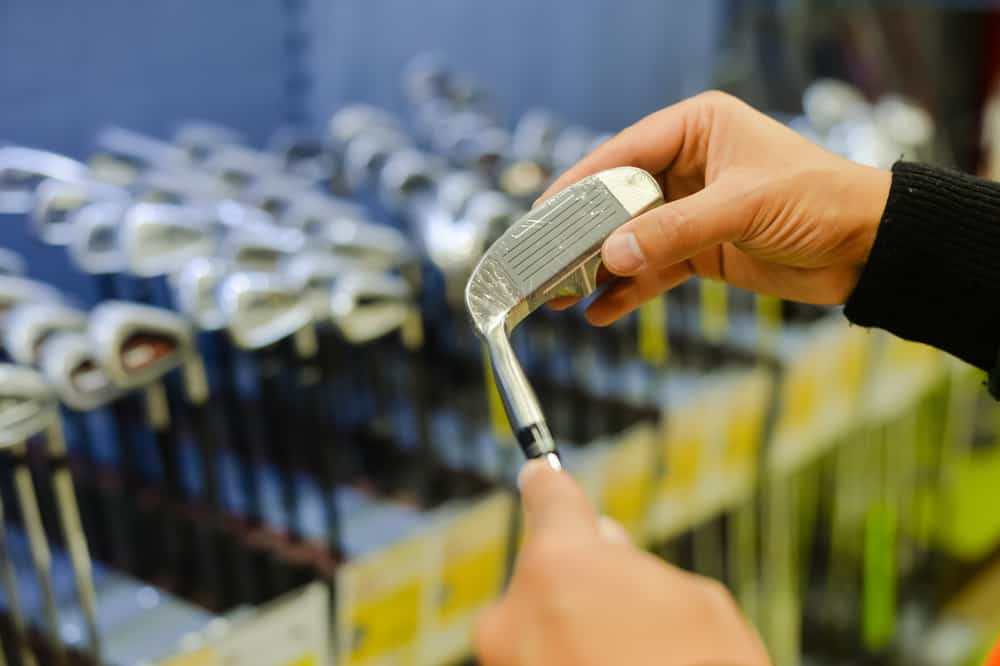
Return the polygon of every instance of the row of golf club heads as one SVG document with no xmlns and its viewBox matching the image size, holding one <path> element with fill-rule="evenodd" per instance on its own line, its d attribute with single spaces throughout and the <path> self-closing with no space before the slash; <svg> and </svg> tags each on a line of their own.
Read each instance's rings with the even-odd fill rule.
<svg viewBox="0 0 1000 666">
<path fill-rule="evenodd" d="M 871 103 L 861 90 L 847 82 L 835 79 L 818 79 L 807 86 L 802 97 L 803 115 L 792 119 L 789 124 L 808 138 L 834 152 L 859 163 L 885 169 L 901 157 L 912 160 L 929 160 L 934 158 L 935 124 L 932 115 L 915 101 L 897 93 L 887 93 Z"/>
</svg>

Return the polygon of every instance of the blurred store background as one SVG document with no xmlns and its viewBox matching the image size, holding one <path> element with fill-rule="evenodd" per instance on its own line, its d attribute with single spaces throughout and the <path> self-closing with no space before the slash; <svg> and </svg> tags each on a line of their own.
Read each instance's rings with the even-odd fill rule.
<svg viewBox="0 0 1000 666">
<path fill-rule="evenodd" d="M 0 248 L 0 269 L 38 282 L 0 276 L 4 354 L 52 394 L 0 394 L 0 412 L 23 401 L 39 408 L 38 428 L 1 434 L 0 633 L 6 664 L 456 664 L 470 660 L 469 630 L 477 613 L 498 594 L 509 566 L 517 525 L 512 479 L 519 461 L 478 346 L 457 298 L 477 256 L 559 172 L 605 137 L 658 108 L 709 88 L 727 90 L 849 158 L 887 167 L 900 155 L 999 178 L 994 142 L 1000 129 L 1000 13 L 987 3 L 905 2 L 594 0 L 463 2 L 455 0 L 0 1 Z M 1000 628 L 1000 412 L 981 389 L 982 376 L 936 352 L 848 327 L 840 312 L 752 297 L 708 282 L 684 285 L 608 331 L 592 332 L 576 314 L 536 314 L 514 341 L 574 472 L 603 511 L 619 519 L 638 542 L 676 563 L 727 582 L 780 664 L 972 664 Z M 137 376 L 124 360 L 128 352 L 154 354 L 156 372 Z M 66 492 L 57 427 L 66 434 L 76 492 Z M 93 308 L 112 297 L 158 309 Z M 0 386 L 34 386 L 31 379 L 0 373 Z M 79 502 L 83 532 L 69 520 Z"/>
</svg>

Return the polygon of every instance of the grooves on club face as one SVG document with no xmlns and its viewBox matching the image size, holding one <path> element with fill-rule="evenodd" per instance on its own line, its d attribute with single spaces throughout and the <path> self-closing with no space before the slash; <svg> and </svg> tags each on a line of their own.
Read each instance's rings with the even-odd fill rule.
<svg viewBox="0 0 1000 666">
<path fill-rule="evenodd" d="M 633 217 L 662 203 L 662 191 L 649 173 L 630 167 L 620 167 L 591 176 L 553 196 L 512 225 L 488 250 L 474 270 L 466 288 L 466 306 L 476 331 L 486 344 L 504 405 L 517 437 L 529 457 L 538 457 L 553 447 L 538 401 L 510 345 L 509 332 L 535 309 L 552 298 L 565 295 L 586 296 L 596 289 L 596 276 L 600 263 L 600 247 L 609 234 Z"/>
</svg>

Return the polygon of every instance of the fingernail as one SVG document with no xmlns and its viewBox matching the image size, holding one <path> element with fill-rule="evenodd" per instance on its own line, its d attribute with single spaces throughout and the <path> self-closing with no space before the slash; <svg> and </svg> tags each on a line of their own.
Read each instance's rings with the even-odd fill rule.
<svg viewBox="0 0 1000 666">
<path fill-rule="evenodd" d="M 530 479 L 549 466 L 542 460 L 534 459 L 526 462 L 522 467 L 518 476 L 518 488 L 523 491 L 523 489 Z"/>
<path fill-rule="evenodd" d="M 607 516 L 601 516 L 598 523 L 599 531 L 603 538 L 610 543 L 622 544 L 626 544 L 630 542 L 630 536 L 623 526 L 615 520 Z"/>
<path fill-rule="evenodd" d="M 610 236 L 605 243 L 603 249 L 603 260 L 605 264 L 612 272 L 627 273 L 634 273 L 642 269 L 646 261 L 634 233 L 629 231 L 621 231 Z"/>
</svg>

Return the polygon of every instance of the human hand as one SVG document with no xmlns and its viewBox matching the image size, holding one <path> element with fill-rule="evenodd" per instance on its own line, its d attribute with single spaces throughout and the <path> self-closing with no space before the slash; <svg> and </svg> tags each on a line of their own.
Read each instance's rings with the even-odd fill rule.
<svg viewBox="0 0 1000 666">
<path fill-rule="evenodd" d="M 626 664 L 638 666 L 645 664 L 754 666 L 770 664 L 767 653 L 723 586 L 714 581 L 681 571 L 630 544 L 622 529 L 609 529 L 598 518 L 584 494 L 567 473 L 552 470 L 543 463 L 532 461 L 523 468 L 520 479 L 525 516 L 526 535 L 510 586 L 501 601 L 481 617 L 476 639 L 478 655 L 484 666 L 570 665 L 575 666 Z"/>
<path fill-rule="evenodd" d="M 610 284 L 588 309 L 588 320 L 597 325 L 608 324 L 655 296 L 695 275 L 729 283 L 737 287 L 814 304 L 843 304 L 855 286 L 870 251 L 889 192 L 892 173 L 856 164 L 822 149 L 785 126 L 725 93 L 707 92 L 658 111 L 619 133 L 557 179 L 543 195 L 542 199 L 597 171 L 627 165 L 643 168 L 656 176 L 669 202 L 625 224 L 607 239 L 601 251 L 605 268 L 622 279 Z M 565 299 L 552 304 L 561 308 L 573 302 Z"/>
</svg>

